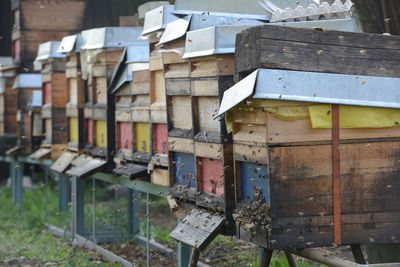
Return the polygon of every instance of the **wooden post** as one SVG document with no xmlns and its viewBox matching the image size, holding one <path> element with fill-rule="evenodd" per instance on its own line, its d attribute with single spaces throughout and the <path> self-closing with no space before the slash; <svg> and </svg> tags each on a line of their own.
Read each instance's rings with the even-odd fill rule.
<svg viewBox="0 0 400 267">
<path fill-rule="evenodd" d="M 340 141 L 339 110 L 339 105 L 333 103 L 332 108 L 332 171 L 333 205 L 333 212 L 334 234 L 334 243 L 339 246 L 341 245 L 341 218 L 340 179 Z"/>
<path fill-rule="evenodd" d="M 288 251 L 284 251 L 286 257 L 290 267 L 295 267 L 299 266 L 297 264 L 297 262 L 293 254 Z"/>
<path fill-rule="evenodd" d="M 367 264 L 367 263 L 364 256 L 360 245 L 351 245 L 351 250 L 353 255 L 356 262 L 356 263 L 361 264 Z"/>
<path fill-rule="evenodd" d="M 260 260 L 259 258 L 260 263 L 259 266 L 262 267 L 268 267 L 270 265 L 271 257 L 272 259 L 273 250 L 272 250 L 265 248 L 261 248 L 261 246 L 259 251 L 260 253 Z"/>
</svg>

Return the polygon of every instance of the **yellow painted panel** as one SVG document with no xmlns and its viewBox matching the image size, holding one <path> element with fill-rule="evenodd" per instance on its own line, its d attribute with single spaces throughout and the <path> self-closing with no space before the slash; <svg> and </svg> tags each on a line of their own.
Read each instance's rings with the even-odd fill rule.
<svg viewBox="0 0 400 267">
<path fill-rule="evenodd" d="M 69 141 L 74 142 L 78 142 L 78 118 L 74 117 L 70 117 L 72 118 L 69 118 Z"/>
<path fill-rule="evenodd" d="M 101 147 L 107 147 L 107 126 L 106 121 L 96 121 L 95 127 L 96 135 L 96 146 Z"/>
<path fill-rule="evenodd" d="M 150 152 L 150 127 L 148 123 L 136 123 L 136 137 L 137 147 L 137 151 L 148 152 Z"/>
</svg>

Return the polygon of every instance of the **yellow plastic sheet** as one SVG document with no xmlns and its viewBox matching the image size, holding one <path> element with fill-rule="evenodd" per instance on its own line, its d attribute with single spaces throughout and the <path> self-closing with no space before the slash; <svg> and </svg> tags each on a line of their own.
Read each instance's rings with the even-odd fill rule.
<svg viewBox="0 0 400 267">
<path fill-rule="evenodd" d="M 74 142 L 78 142 L 78 118 L 74 117 L 70 117 L 69 120 L 69 141 Z"/>
<path fill-rule="evenodd" d="M 400 109 L 381 108 L 373 107 L 350 106 L 346 105 L 340 105 L 339 110 L 339 116 L 340 128 L 387 128 L 400 127 Z M 312 128 L 332 128 L 332 122 L 331 105 L 327 104 L 320 104 L 318 105 L 309 105 L 308 107 Z"/>
<path fill-rule="evenodd" d="M 96 130 L 96 146 L 101 147 L 107 147 L 107 125 L 106 121 L 97 121 L 95 122 Z"/>
</svg>

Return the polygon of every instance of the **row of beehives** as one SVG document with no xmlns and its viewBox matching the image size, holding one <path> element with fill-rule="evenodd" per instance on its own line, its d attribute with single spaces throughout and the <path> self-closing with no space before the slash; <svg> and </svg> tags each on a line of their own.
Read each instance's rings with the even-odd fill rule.
<svg viewBox="0 0 400 267">
<path fill-rule="evenodd" d="M 273 240 L 268 240 L 268 247 L 303 247 L 331 243 L 330 219 L 313 213 L 331 214 L 330 195 L 329 179 L 325 179 L 322 187 L 318 187 L 323 180 L 312 180 L 318 190 L 324 190 L 325 195 L 318 198 L 313 190 L 307 191 L 313 184 L 304 180 L 310 171 L 306 169 L 282 169 L 282 181 L 271 183 L 271 163 L 291 166 L 306 151 L 310 160 L 327 153 L 326 146 L 313 150 L 305 150 L 299 142 L 325 142 L 329 137 L 327 131 L 311 129 L 307 119 L 288 123 L 285 116 L 305 117 L 304 103 L 257 101 L 248 101 L 233 111 L 232 130 L 226 120 L 216 119 L 223 93 L 233 85 L 234 74 L 241 78 L 253 70 L 246 60 L 235 60 L 239 52 L 246 51 L 246 44 L 235 54 L 235 35 L 248 27 L 263 24 L 267 21 L 249 16 L 220 16 L 187 12 L 183 15 L 174 15 L 174 6 L 163 6 L 147 13 L 144 28 L 104 28 L 84 31 L 79 35 L 65 37 L 61 43 L 49 42 L 40 46 L 36 66 L 43 74 L 34 76 L 39 80 L 31 104 L 32 110 L 21 108 L 20 123 L 33 123 L 20 129 L 32 128 L 32 144 L 42 147 L 30 156 L 36 160 L 48 156 L 55 160 L 52 170 L 83 178 L 96 170 L 104 170 L 132 178 L 150 178 L 151 182 L 170 187 L 172 196 L 176 198 L 180 206 L 200 207 L 225 214 L 227 222 L 224 233 L 231 234 L 235 231 L 232 215 L 234 208 L 242 208 L 242 213 L 235 219 L 245 221 L 250 228 L 256 222 L 264 226 L 270 224 L 269 206 L 271 202 L 270 187 L 274 185 L 274 197 L 280 202 L 275 201 L 274 216 L 281 217 L 273 232 L 279 239 L 279 244 L 273 244 Z M 316 27 L 347 31 L 355 31 L 352 19 L 333 20 L 286 24 L 299 27 Z M 249 63 L 256 57 L 274 59 L 274 53 L 257 54 L 258 49 L 248 55 Z M 364 132 L 350 130 L 351 140 L 366 137 Z M 247 42 L 250 47 L 263 36 L 255 34 Z M 382 137 L 382 131 L 370 131 L 371 138 Z M 286 182 L 286 176 L 297 177 L 298 181 Z M 317 223 L 304 222 L 304 214 Z M 28 134 L 21 133 L 21 140 L 29 139 Z M 396 135 L 398 129 L 391 129 L 389 134 Z M 301 204 L 294 205 L 294 194 Z M 322 228 L 314 234 L 310 232 L 314 228 Z M 290 69 L 290 65 L 282 65 L 281 69 Z M 274 36 L 283 31 L 277 28 Z M 290 148 L 280 148 L 281 143 Z M 301 132 L 293 134 L 293 128 Z M 326 174 L 327 170 L 322 168 L 321 173 Z M 316 54 L 321 57 L 321 48 Z M 269 149 L 270 145 L 279 147 Z"/>
</svg>

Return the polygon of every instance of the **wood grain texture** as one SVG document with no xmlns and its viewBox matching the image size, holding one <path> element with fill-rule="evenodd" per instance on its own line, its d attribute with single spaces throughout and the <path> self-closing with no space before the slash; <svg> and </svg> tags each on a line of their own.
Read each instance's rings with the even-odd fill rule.
<svg viewBox="0 0 400 267">
<path fill-rule="evenodd" d="M 236 49 L 237 53 L 235 62 L 237 74 L 243 73 L 244 75 L 258 68 L 271 68 L 295 70 L 372 76 L 399 77 L 399 70 L 400 52 L 398 48 L 400 44 L 400 38 L 396 36 L 384 36 L 377 34 L 328 31 L 317 29 L 306 29 L 285 27 L 261 26 L 245 31 L 237 35 Z"/>
</svg>

